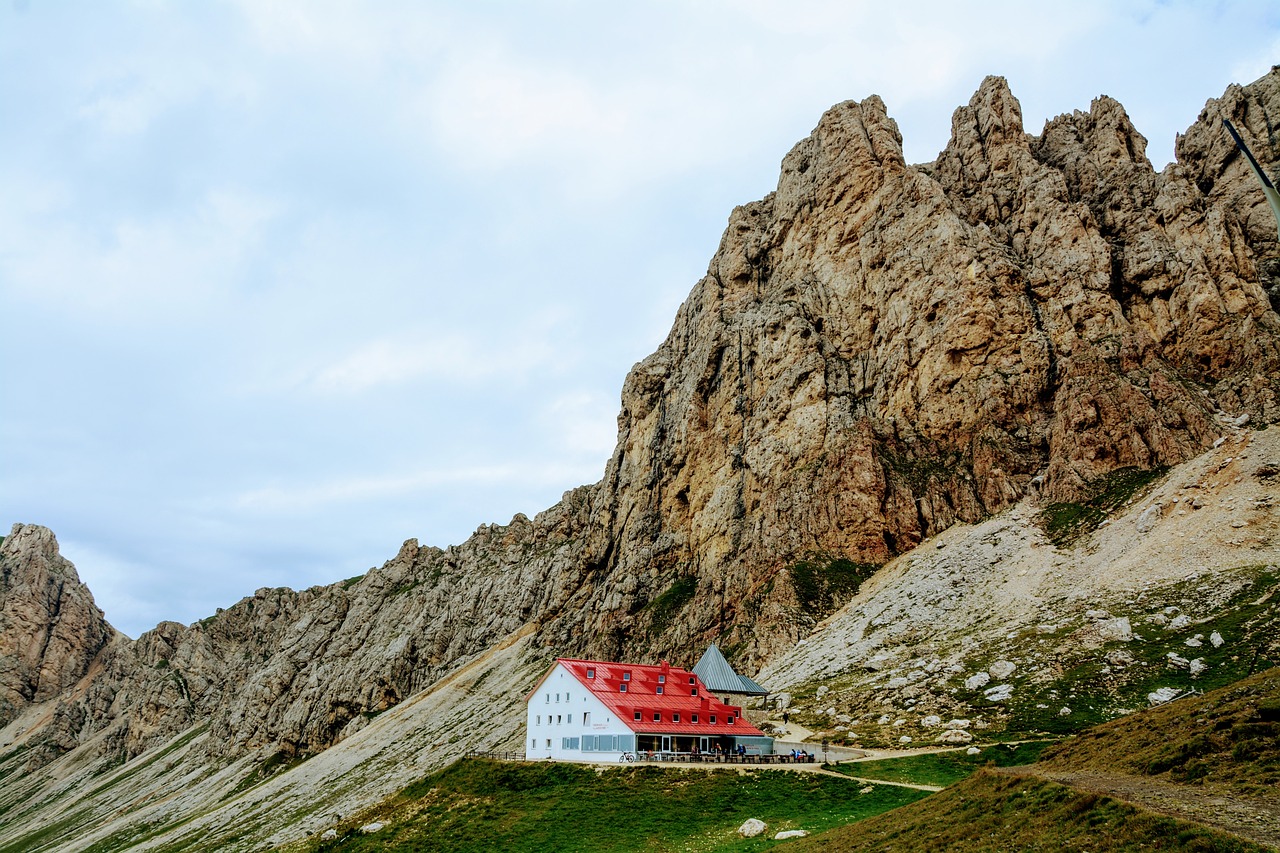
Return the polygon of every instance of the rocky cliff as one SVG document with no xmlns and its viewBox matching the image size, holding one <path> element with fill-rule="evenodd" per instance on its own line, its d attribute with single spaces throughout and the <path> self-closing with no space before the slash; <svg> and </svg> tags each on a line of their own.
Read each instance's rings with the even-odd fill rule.
<svg viewBox="0 0 1280 853">
<path fill-rule="evenodd" d="M 59 554 L 54 535 L 45 528 L 18 524 L 0 542 L 0 727 L 7 724 L 30 704 L 58 698 L 69 691 L 88 674 L 95 657 L 119 637 L 96 606 L 88 588 L 81 583 L 73 565 Z M 76 742 L 63 736 L 68 748 Z"/>
<path fill-rule="evenodd" d="M 109 628 L 0 673 L 11 717 L 27 704 L 55 696 L 64 733 L 55 750 L 26 755 L 28 769 L 77 744 L 80 763 L 109 766 L 207 724 L 196 744 L 210 766 L 254 751 L 307 756 L 354 735 L 373 719 L 519 634 L 529 661 L 564 653 L 691 662 L 715 638 L 749 670 L 795 644 L 887 562 L 959 522 L 978 522 L 1031 496 L 1048 503 L 1088 496 L 1122 468 L 1158 469 L 1196 457 L 1231 427 L 1279 419 L 1280 320 L 1268 299 L 1280 259 L 1267 204 L 1219 121 L 1230 116 L 1268 169 L 1280 161 L 1268 117 L 1280 114 L 1280 69 L 1211 102 L 1177 145 L 1178 162 L 1156 174 L 1123 108 L 1108 97 L 1048 123 L 1039 137 L 1025 133 L 1018 104 L 1003 79 L 989 77 L 953 119 L 953 136 L 933 164 L 906 164 L 897 127 L 878 97 L 834 106 L 784 160 L 777 192 L 735 210 L 707 272 L 681 307 L 667 341 L 631 371 L 624 384 L 617 445 L 600 483 L 575 490 L 537 517 L 479 529 L 467 542 L 443 550 L 407 541 L 392 561 L 356 580 L 298 592 L 266 589 L 195 625 L 163 624 L 132 643 L 112 640 Z M 2 577 L 14 588 L 50 588 L 6 539 Z M 32 711 L 6 728 L 0 750 L 25 745 L 48 725 Z M 48 645 L 29 638 L 67 634 L 58 617 L 11 632 L 24 650 Z M 46 530 L 22 526 L 12 538 L 53 541 Z"/>
</svg>

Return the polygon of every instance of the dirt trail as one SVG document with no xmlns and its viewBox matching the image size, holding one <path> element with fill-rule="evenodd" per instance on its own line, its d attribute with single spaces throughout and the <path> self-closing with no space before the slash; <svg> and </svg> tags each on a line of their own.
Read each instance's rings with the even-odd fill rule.
<svg viewBox="0 0 1280 853">
<path fill-rule="evenodd" d="M 1191 821 L 1229 832 L 1261 844 L 1280 849 L 1280 795 L 1264 799 L 1247 797 L 1226 790 L 1172 783 L 1152 778 L 1110 773 L 1050 771 L 1027 767 L 1003 769 L 999 771 L 1016 775 L 1028 773 L 1078 789 L 1104 795 L 1162 814 Z"/>
</svg>

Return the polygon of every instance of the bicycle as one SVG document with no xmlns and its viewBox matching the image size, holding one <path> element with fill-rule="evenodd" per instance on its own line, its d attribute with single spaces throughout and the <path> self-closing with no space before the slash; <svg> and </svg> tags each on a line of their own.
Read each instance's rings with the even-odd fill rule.
<svg viewBox="0 0 1280 853">
<path fill-rule="evenodd" d="M 633 753 L 624 751 L 619 757 L 619 761 L 626 762 L 632 762 L 637 759 Z"/>
</svg>

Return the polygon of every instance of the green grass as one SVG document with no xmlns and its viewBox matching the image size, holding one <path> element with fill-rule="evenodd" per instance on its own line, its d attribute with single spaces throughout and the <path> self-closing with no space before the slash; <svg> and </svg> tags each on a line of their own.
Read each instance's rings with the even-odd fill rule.
<svg viewBox="0 0 1280 853">
<path fill-rule="evenodd" d="M 1280 788 L 1280 724 L 1267 709 L 1280 702 L 1280 668 L 1276 668 L 1200 697 L 1189 697 L 1091 729 L 1044 752 L 1045 765 L 1061 769 L 1078 769 L 1160 776 L 1174 782 L 1223 785 L 1245 796 L 1273 793 Z"/>
<path fill-rule="evenodd" d="M 897 853 L 986 853 L 990 851 L 1086 851 L 1105 853 L 1152 851 L 1193 851 L 1201 853 L 1259 853 L 1269 849 L 1205 827 L 1156 814 L 1101 796 L 1036 778 L 985 771 L 924 800 L 888 814 L 789 844 L 788 851 L 841 853 L 857 851 L 893 851 Z"/>
<path fill-rule="evenodd" d="M 1132 626 L 1141 639 L 1106 644 L 1103 648 L 1085 650 L 1058 660 L 1060 671 L 1052 678 L 1036 684 L 1019 684 L 1005 706 L 1010 713 L 1006 731 L 1020 733 L 1071 734 L 1116 718 L 1122 711 L 1146 708 L 1147 694 L 1161 687 L 1210 691 L 1280 664 L 1280 574 L 1262 565 L 1223 572 L 1238 585 L 1209 610 L 1213 617 L 1175 631 L 1138 621 Z M 1204 580 L 1196 579 L 1155 591 L 1143 608 L 1152 613 L 1167 603 L 1185 605 L 1205 595 L 1197 590 Z M 1194 678 L 1187 670 L 1168 667 L 1167 653 L 1203 660 L 1208 669 Z M 1108 667 L 1102 657 L 1111 649 L 1123 650 L 1134 656 L 1134 663 L 1124 667 Z M 1217 649 L 1206 638 L 1217 630 L 1227 641 Z M 1197 634 L 1204 635 L 1203 646 L 1187 647 L 1185 641 Z M 1072 709 L 1070 716 L 1057 715 L 1063 705 Z M 1023 642 L 1036 643 L 1036 634 L 1028 633 Z"/>
<path fill-rule="evenodd" d="M 820 775 L 781 771 L 683 770 L 648 767 L 599 768 L 559 763 L 506 763 L 466 759 L 424 779 L 383 804 L 342 825 L 344 836 L 329 844 L 316 840 L 292 849 L 311 851 L 492 851 L 522 852 L 663 850 L 750 851 L 775 847 L 774 832 L 795 827 L 818 832 L 876 815 L 926 796 L 925 792 L 880 785 L 864 795 L 858 783 Z M 769 823 L 768 838 L 742 839 L 735 830 L 752 816 Z M 388 826 L 375 834 L 361 835 L 356 827 L 377 820 Z"/>
<path fill-rule="evenodd" d="M 291 755 L 281 750 L 273 753 L 255 767 L 229 792 L 223 796 L 222 800 L 229 800 L 258 785 L 275 775 L 298 766 L 310 758 L 310 754 L 301 754 Z"/>
<path fill-rule="evenodd" d="M 651 634 L 660 634 L 677 614 L 693 599 L 697 588 L 697 577 L 693 575 L 685 575 L 678 578 L 663 592 L 647 605 L 650 615 Z"/>
<path fill-rule="evenodd" d="M 1034 763 L 1042 751 L 1055 741 L 1044 740 L 1017 744 L 1002 744 L 985 747 L 976 755 L 967 755 L 965 749 L 873 761 L 848 762 L 830 766 L 829 769 L 848 775 L 880 780 L 942 786 L 948 786 L 966 778 L 978 770 L 988 765 L 1000 767 L 1020 766 Z"/>
<path fill-rule="evenodd" d="M 1046 534 L 1051 541 L 1060 546 L 1069 545 L 1083 535 L 1095 529 L 1108 515 L 1122 506 L 1141 490 L 1162 476 L 1169 469 L 1161 468 L 1147 470 L 1130 467 L 1114 471 L 1089 484 L 1087 497 L 1079 502 L 1061 502 L 1048 505 L 1041 513 L 1041 518 Z"/>
<path fill-rule="evenodd" d="M 862 582 L 876 572 L 879 566 L 857 562 L 826 554 L 813 554 L 788 566 L 788 571 L 796 597 L 802 611 L 821 619 L 841 606 L 856 593 Z"/>
</svg>

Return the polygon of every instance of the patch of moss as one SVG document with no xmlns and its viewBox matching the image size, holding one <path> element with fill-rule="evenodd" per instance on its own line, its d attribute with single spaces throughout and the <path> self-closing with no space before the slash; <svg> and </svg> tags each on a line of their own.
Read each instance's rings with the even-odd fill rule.
<svg viewBox="0 0 1280 853">
<path fill-rule="evenodd" d="M 680 612 L 695 596 L 697 588 L 697 578 L 693 575 L 683 575 L 675 580 L 666 590 L 650 602 L 645 608 L 650 612 L 650 629 L 652 633 L 659 633 L 667 627 L 676 614 Z"/>
<path fill-rule="evenodd" d="M 1060 502 L 1047 505 L 1040 514 L 1041 522 L 1049 539 L 1059 546 L 1069 545 L 1085 534 L 1097 528 L 1107 516 L 1130 500 L 1134 495 L 1166 473 L 1168 468 L 1143 469 L 1128 467 L 1111 472 L 1089 484 L 1087 497 L 1080 502 Z"/>
<path fill-rule="evenodd" d="M 787 568 L 797 600 L 802 611 L 819 619 L 831 613 L 855 594 L 863 581 L 880 569 L 876 565 L 856 562 L 848 559 L 827 554 L 813 554 L 792 564 Z"/>
<path fill-rule="evenodd" d="M 223 801 L 231 799 L 263 782 L 274 775 L 291 769 L 300 765 L 311 757 L 308 753 L 292 755 L 283 750 L 272 753 L 263 761 L 242 779 L 232 791 L 222 797 Z"/>
</svg>

